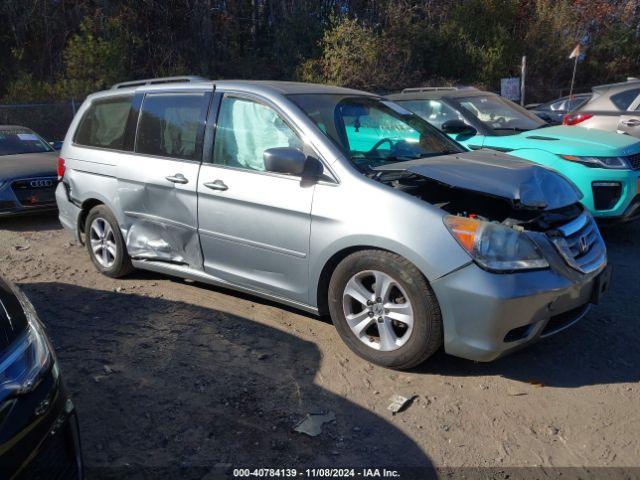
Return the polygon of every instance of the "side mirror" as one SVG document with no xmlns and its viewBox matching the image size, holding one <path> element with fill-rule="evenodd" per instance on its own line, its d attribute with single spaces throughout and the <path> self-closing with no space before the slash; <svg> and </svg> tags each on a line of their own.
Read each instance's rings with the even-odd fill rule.
<svg viewBox="0 0 640 480">
<path fill-rule="evenodd" d="M 263 158 L 266 171 L 287 174 L 295 176 L 301 176 L 305 169 L 305 165 L 307 158 L 304 153 L 297 149 L 289 147 L 277 147 L 268 149 L 263 152 Z"/>
<path fill-rule="evenodd" d="M 461 120 L 456 119 L 447 121 L 442 124 L 441 129 L 444 133 L 451 134 L 463 134 L 472 136 L 476 134 L 477 130 L 473 127 L 467 124 Z"/>
</svg>

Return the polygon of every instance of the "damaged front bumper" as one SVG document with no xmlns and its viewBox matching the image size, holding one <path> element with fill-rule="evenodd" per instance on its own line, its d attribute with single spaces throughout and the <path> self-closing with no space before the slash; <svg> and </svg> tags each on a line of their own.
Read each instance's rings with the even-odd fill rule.
<svg viewBox="0 0 640 480">
<path fill-rule="evenodd" d="M 600 267 L 590 273 L 571 278 L 562 275 L 553 269 L 507 274 L 489 273 L 472 263 L 433 282 L 432 286 L 439 301 L 444 323 L 444 348 L 448 354 L 477 361 L 491 361 L 537 340 L 563 330 L 576 322 L 586 314 L 591 303 L 596 303 L 608 285 L 610 272 L 604 261 Z"/>
</svg>

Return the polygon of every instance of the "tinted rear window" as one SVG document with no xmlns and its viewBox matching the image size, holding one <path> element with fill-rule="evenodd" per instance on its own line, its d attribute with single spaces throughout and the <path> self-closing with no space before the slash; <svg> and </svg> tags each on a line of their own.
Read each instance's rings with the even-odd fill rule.
<svg viewBox="0 0 640 480">
<path fill-rule="evenodd" d="M 81 121 L 75 135 L 74 142 L 81 145 L 120 150 L 124 150 L 125 142 L 125 132 L 131 106 L 132 96 L 125 96 L 121 97 L 114 97 L 103 99 L 93 101 Z"/>
<path fill-rule="evenodd" d="M 140 117 L 136 139 L 136 152 L 152 155 L 190 160 L 197 160 L 201 159 L 202 143 L 202 137 L 201 133 L 204 117 L 208 108 L 207 93 L 169 93 L 147 94 L 143 102 Z"/>
<path fill-rule="evenodd" d="M 640 88 L 638 89 L 633 89 L 622 92 L 611 96 L 611 101 L 618 109 L 623 110 L 627 110 L 631 104 L 636 98 L 640 93 Z"/>
</svg>

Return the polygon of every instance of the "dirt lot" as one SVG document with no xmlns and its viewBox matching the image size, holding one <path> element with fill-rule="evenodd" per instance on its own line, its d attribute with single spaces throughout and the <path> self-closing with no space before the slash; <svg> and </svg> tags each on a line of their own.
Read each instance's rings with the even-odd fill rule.
<svg viewBox="0 0 640 480">
<path fill-rule="evenodd" d="M 49 329 L 65 379 L 79 412 L 85 460 L 92 476 L 110 473 L 121 477 L 141 467 L 171 467 L 185 474 L 208 478 L 206 472 L 235 467 L 385 466 L 498 467 L 497 472 L 508 472 L 508 467 L 539 466 L 640 467 L 640 305 L 638 301 L 640 262 L 640 225 L 623 227 L 606 233 L 615 282 L 604 303 L 574 328 L 523 351 L 490 364 L 479 364 L 439 354 L 415 372 L 400 373 L 373 366 L 348 351 L 329 322 L 232 292 L 142 272 L 124 280 L 112 280 L 95 272 L 84 248 L 72 242 L 53 216 L 0 221 L 0 271 L 26 290 Z M 321 436 L 311 438 L 292 430 L 309 412 L 335 412 L 336 421 L 325 425 Z M 394 416 L 386 408 L 393 393 L 417 397 L 407 410 Z"/>
</svg>

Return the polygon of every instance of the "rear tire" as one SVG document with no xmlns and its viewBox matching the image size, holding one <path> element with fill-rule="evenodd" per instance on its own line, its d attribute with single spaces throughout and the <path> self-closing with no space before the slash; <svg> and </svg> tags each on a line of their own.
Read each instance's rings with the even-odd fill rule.
<svg viewBox="0 0 640 480">
<path fill-rule="evenodd" d="M 340 336 L 350 349 L 363 358 L 378 365 L 401 370 L 411 368 L 422 363 L 443 345 L 443 331 L 441 314 L 437 300 L 427 281 L 418 269 L 406 259 L 390 252 L 379 250 L 363 250 L 351 254 L 340 262 L 331 277 L 328 293 L 328 303 L 331 316 Z"/>
<path fill-rule="evenodd" d="M 117 220 L 110 210 L 104 205 L 98 205 L 90 210 L 85 223 L 85 242 L 90 258 L 99 272 L 109 277 L 118 278 L 125 276 L 134 270 L 120 229 Z"/>
</svg>

